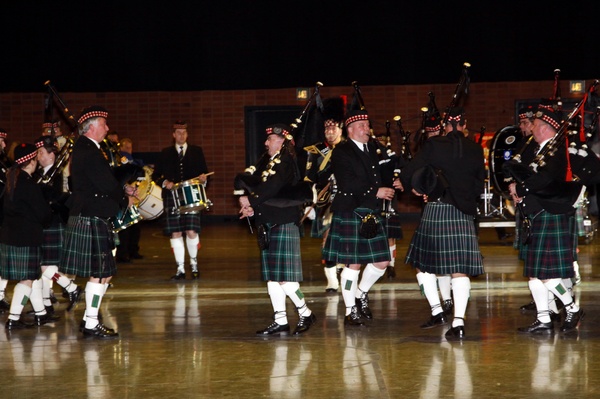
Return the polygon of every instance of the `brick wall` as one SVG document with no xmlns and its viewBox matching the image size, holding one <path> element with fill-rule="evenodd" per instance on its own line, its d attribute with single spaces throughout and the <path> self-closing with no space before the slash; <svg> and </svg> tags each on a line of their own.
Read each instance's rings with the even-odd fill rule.
<svg viewBox="0 0 600 399">
<path fill-rule="evenodd" d="M 109 127 L 119 133 L 120 138 L 129 137 L 134 141 L 134 152 L 156 152 L 172 143 L 171 126 L 176 119 L 186 120 L 189 125 L 189 142 L 203 147 L 210 170 L 215 172 L 206 194 L 214 204 L 211 215 L 236 215 L 237 203 L 231 193 L 233 177 L 245 169 L 244 106 L 256 106 L 305 105 L 295 99 L 295 88 L 284 89 L 184 92 L 114 92 L 92 93 L 60 93 L 61 97 L 75 117 L 84 106 L 96 104 L 106 107 L 109 111 Z M 552 93 L 553 81 L 533 82 L 506 82 L 472 83 L 466 105 L 469 128 L 476 133 L 484 125 L 489 133 L 514 123 L 515 100 L 549 97 Z M 451 100 L 456 84 L 432 84 L 428 85 L 385 86 L 361 86 L 362 95 L 376 130 L 384 129 L 385 120 L 391 120 L 396 115 L 401 115 L 404 129 L 414 132 L 420 127 L 420 108 L 429 101 L 428 92 L 434 91 L 438 108 L 443 109 Z M 39 136 L 43 119 L 44 93 L 42 89 L 39 93 L 0 93 L 0 126 L 9 131 L 8 141 L 18 140 L 30 142 Z M 325 87 L 320 90 L 323 97 L 345 95 L 352 96 L 352 87 Z M 419 212 L 419 203 L 408 196 L 401 198 L 401 210 L 408 212 Z M 567 82 L 562 82 L 561 93 L 568 93 Z"/>
</svg>

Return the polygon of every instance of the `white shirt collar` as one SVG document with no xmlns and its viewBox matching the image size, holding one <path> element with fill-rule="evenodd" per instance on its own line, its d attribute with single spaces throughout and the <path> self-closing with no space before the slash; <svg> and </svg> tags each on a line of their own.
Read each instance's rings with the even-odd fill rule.
<svg viewBox="0 0 600 399">
<path fill-rule="evenodd" d="M 358 147 L 361 151 L 364 151 L 364 149 L 363 149 L 365 144 L 366 144 L 368 143 L 363 143 L 353 139 L 351 139 Z"/>
</svg>

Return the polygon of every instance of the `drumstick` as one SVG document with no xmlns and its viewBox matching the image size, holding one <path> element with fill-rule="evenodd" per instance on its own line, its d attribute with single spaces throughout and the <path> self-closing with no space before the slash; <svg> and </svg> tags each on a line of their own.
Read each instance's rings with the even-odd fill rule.
<svg viewBox="0 0 600 399">
<path fill-rule="evenodd" d="M 214 174 L 216 172 L 212 171 L 214 172 L 209 172 L 205 174 L 205 176 L 209 176 Z"/>
</svg>

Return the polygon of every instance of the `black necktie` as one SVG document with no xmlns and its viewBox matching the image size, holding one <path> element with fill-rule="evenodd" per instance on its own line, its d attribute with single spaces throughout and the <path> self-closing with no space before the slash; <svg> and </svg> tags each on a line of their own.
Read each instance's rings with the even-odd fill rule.
<svg viewBox="0 0 600 399">
<path fill-rule="evenodd" d="M 368 151 L 368 147 L 366 143 L 363 143 L 363 151 L 366 153 L 370 152 Z"/>
<path fill-rule="evenodd" d="M 180 177 L 180 181 L 183 181 L 184 178 L 183 173 L 183 161 L 184 155 L 183 146 L 180 146 L 179 157 L 179 167 Z"/>
</svg>

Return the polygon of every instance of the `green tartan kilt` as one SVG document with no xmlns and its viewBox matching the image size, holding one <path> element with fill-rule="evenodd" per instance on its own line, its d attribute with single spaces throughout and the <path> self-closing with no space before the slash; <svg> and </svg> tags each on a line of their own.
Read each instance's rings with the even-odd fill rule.
<svg viewBox="0 0 600 399">
<path fill-rule="evenodd" d="M 116 264 L 112 251 L 115 247 L 114 242 L 114 233 L 112 232 L 110 222 L 94 217 L 70 216 L 65 233 L 65 237 L 61 261 L 61 271 L 67 274 L 74 274 L 80 277 L 85 277 L 104 278 L 116 275 Z"/>
<path fill-rule="evenodd" d="M 388 240 L 381 222 L 380 216 L 375 214 L 379 221 L 377 235 L 371 239 L 364 238 L 359 233 L 361 219 L 353 211 L 349 212 L 342 212 L 338 211 L 334 212 L 330 231 L 323 250 L 323 259 L 331 262 L 345 264 L 361 264 L 376 263 L 390 261 L 390 254 Z M 366 208 L 357 208 L 355 211 L 362 216 L 373 211 Z"/>
<path fill-rule="evenodd" d="M 403 233 L 400 215 L 396 214 L 391 214 L 386 217 L 382 217 L 381 219 L 385 229 L 388 239 L 392 238 L 393 239 L 403 239 Z"/>
<path fill-rule="evenodd" d="M 16 281 L 27 280 L 34 280 L 39 278 L 41 272 L 40 267 L 40 248 L 36 246 L 32 247 L 20 247 L 4 244 L 0 244 L 0 275 L 3 279 Z"/>
<path fill-rule="evenodd" d="M 461 273 L 471 276 L 476 276 L 484 273 L 483 260 L 478 243 L 473 216 L 466 215 L 452 205 L 440 202 L 430 202 L 425 205 L 423 214 L 419 225 L 415 231 L 408 249 L 405 262 L 410 263 L 421 271 L 436 274 L 446 274 Z"/>
<path fill-rule="evenodd" d="M 173 198 L 170 194 L 164 201 L 164 223 L 163 234 L 170 237 L 172 233 L 188 231 L 194 231 L 200 235 L 201 230 L 201 213 L 187 214 L 179 214 L 175 209 L 175 203 Z"/>
<path fill-rule="evenodd" d="M 55 222 L 48 228 L 43 230 L 43 242 L 41 248 L 41 265 L 54 265 L 58 266 L 60 262 L 63 248 L 62 247 L 64 236 L 65 227 L 63 223 Z"/>
<path fill-rule="evenodd" d="M 557 278 L 569 278 L 574 277 L 574 272 L 573 265 L 575 249 L 574 248 L 574 237 L 576 237 L 576 229 L 575 218 L 571 215 L 562 214 L 556 215 L 543 211 L 532 219 L 531 238 L 526 252 L 524 272 L 524 277 L 534 277 L 543 280 Z"/>
<path fill-rule="evenodd" d="M 269 248 L 261 251 L 261 269 L 263 281 L 290 282 L 299 282 L 303 281 L 302 263 L 300 245 L 300 231 L 298 226 L 294 223 L 288 223 L 288 224 L 269 226 L 270 241 Z"/>
</svg>

